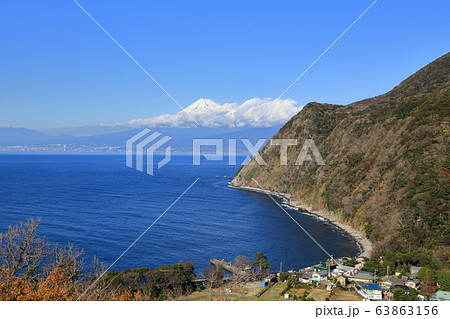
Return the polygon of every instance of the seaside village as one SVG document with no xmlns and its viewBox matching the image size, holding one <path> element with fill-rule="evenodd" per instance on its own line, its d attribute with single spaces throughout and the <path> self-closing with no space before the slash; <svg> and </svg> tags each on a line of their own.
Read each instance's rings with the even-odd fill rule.
<svg viewBox="0 0 450 319">
<path fill-rule="evenodd" d="M 353 259 L 345 257 L 336 259 L 304 268 L 297 271 L 287 271 L 288 279 L 282 278 L 282 273 L 272 273 L 261 282 L 261 287 L 268 287 L 272 283 L 278 282 L 280 278 L 286 281 L 295 276 L 294 283 L 299 283 L 311 286 L 324 288 L 332 296 L 332 292 L 337 289 L 342 290 L 353 291 L 359 295 L 363 300 L 372 301 L 382 300 L 385 301 L 394 301 L 394 291 L 399 288 L 408 294 L 413 291 L 419 300 L 425 301 L 426 297 L 420 294 L 421 283 L 417 276 L 422 267 L 411 266 L 408 273 L 395 271 L 391 274 L 386 276 L 380 277 L 375 273 L 362 270 L 367 260 L 363 257 L 357 258 L 354 266 L 347 266 Z M 441 301 L 446 300 L 450 300 L 450 292 L 442 291 L 438 291 L 429 298 L 429 300 Z M 294 297 L 287 292 L 281 296 L 285 299 L 290 299 Z"/>
<path fill-rule="evenodd" d="M 246 297 L 244 300 L 318 300 L 345 300 L 350 301 L 354 300 L 377 301 L 411 300 L 411 296 L 415 300 L 428 300 L 441 301 L 450 300 L 450 292 L 438 290 L 431 295 L 425 296 L 421 294 L 421 282 L 418 277 L 421 267 L 411 266 L 401 272 L 387 269 L 387 275 L 380 276 L 376 273 L 363 270 L 368 259 L 364 257 L 355 258 L 341 257 L 301 269 L 297 271 L 275 272 L 268 273 L 258 281 L 254 279 L 245 285 L 251 288 L 245 293 Z M 220 291 L 220 295 L 226 300 L 226 296 L 232 297 L 233 294 L 239 293 L 237 285 L 232 285 L 231 280 L 224 279 L 223 283 L 215 292 Z M 213 263 L 232 273 L 234 265 L 223 260 L 212 260 Z"/>
<path fill-rule="evenodd" d="M 343 257 L 334 260 L 331 262 L 321 263 L 296 271 L 288 271 L 289 274 L 298 278 L 298 282 L 309 285 L 326 287 L 326 291 L 331 292 L 337 287 L 353 290 L 361 296 L 365 300 L 384 300 L 388 301 L 393 300 L 393 291 L 398 288 L 407 291 L 412 289 L 416 290 L 420 290 L 420 282 L 417 278 L 418 271 L 422 268 L 411 266 L 410 273 L 402 275 L 398 272 L 394 273 L 390 276 L 380 278 L 374 273 L 362 270 L 366 262 L 364 257 L 357 258 L 355 266 L 349 266 L 343 265 L 350 260 L 350 258 Z M 269 282 L 279 278 L 279 274 L 273 274 L 260 284 L 265 287 Z M 286 293 L 283 297 L 288 300 L 291 296 Z"/>
</svg>

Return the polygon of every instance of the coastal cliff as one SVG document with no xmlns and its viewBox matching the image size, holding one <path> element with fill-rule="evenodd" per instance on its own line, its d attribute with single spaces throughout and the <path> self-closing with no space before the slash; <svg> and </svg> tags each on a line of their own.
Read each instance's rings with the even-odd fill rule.
<svg viewBox="0 0 450 319">
<path fill-rule="evenodd" d="M 364 234 L 374 244 L 375 252 L 390 249 L 398 251 L 425 250 L 441 246 L 441 250 L 432 249 L 438 254 L 449 255 L 450 236 L 448 217 L 449 210 L 450 172 L 449 139 L 450 125 L 450 52 L 420 70 L 402 82 L 388 93 L 347 105 L 336 105 L 312 102 L 308 104 L 285 124 L 272 139 L 294 139 L 298 141 L 297 145 L 288 147 L 287 165 L 280 165 L 280 146 L 267 143 L 259 153 L 267 165 L 259 165 L 254 158 L 238 170 L 232 182 L 235 187 L 261 188 L 271 192 L 288 194 L 294 205 L 327 215 L 330 220 L 353 228 Z M 306 161 L 301 165 L 294 164 L 307 138 L 314 141 L 326 165 L 318 165 L 316 161 Z"/>
</svg>

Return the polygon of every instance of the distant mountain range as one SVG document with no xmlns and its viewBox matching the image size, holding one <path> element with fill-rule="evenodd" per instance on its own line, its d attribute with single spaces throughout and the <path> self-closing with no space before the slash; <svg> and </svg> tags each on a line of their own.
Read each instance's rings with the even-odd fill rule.
<svg viewBox="0 0 450 319">
<path fill-rule="evenodd" d="M 60 151 L 124 151 L 126 141 L 144 128 L 128 128 L 118 132 L 77 137 L 68 135 L 50 136 L 36 131 L 23 128 L 18 128 L 0 127 L 0 149 L 5 150 Z M 180 128 L 174 128 L 160 127 L 151 129 L 164 135 L 172 137 L 170 144 L 174 152 L 188 152 L 192 150 L 192 140 L 195 138 L 213 138 L 224 139 L 224 151 L 228 150 L 228 139 L 237 139 L 236 152 L 246 152 L 246 148 L 239 139 L 248 139 L 254 144 L 261 138 L 266 139 L 270 138 L 281 127 L 281 125 L 269 127 L 258 127 L 230 128 L 226 127 L 210 128 L 206 127 Z"/>
<path fill-rule="evenodd" d="M 27 143 L 37 143 L 49 139 L 49 136 L 46 135 L 33 130 L 22 128 L 0 127 L 0 146 L 15 145 Z"/>
<path fill-rule="evenodd" d="M 185 152 L 192 150 L 192 139 L 197 138 L 212 138 L 237 139 L 236 151 L 245 152 L 246 148 L 240 141 L 241 137 L 248 139 L 254 144 L 261 138 L 268 139 L 291 117 L 301 110 L 301 106 L 297 106 L 297 102 L 288 99 L 284 100 L 275 100 L 254 98 L 246 101 L 242 104 L 234 103 L 219 104 L 209 99 L 200 99 L 176 114 L 165 114 L 152 118 L 131 120 L 127 122 L 86 127 L 50 129 L 40 132 L 24 128 L 15 128 L 0 126 L 0 150 L 41 151 L 124 151 L 126 140 L 145 128 L 150 128 L 163 134 L 172 137 L 171 144 L 173 151 Z M 224 142 L 224 149 L 228 150 L 228 142 Z"/>
</svg>

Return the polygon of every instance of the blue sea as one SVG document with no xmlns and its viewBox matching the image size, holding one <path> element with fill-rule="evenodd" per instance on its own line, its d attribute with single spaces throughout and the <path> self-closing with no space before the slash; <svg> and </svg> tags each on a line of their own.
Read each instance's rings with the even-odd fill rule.
<svg viewBox="0 0 450 319">
<path fill-rule="evenodd" d="M 137 267 L 150 268 L 182 261 L 193 261 L 197 274 L 214 258 L 232 260 L 239 255 L 249 256 L 258 251 L 265 253 L 276 271 L 282 262 L 283 270 L 298 269 L 327 259 L 327 255 L 266 195 L 227 187 L 238 166 L 229 166 L 226 158 L 222 161 L 207 161 L 203 159 L 200 166 L 193 166 L 191 157 L 187 155 L 172 155 L 172 161 L 151 176 L 126 167 L 124 154 L 70 154 L 2 153 L 0 159 L 0 232 L 6 231 L 8 226 L 30 218 L 40 217 L 42 222 L 38 232 L 49 241 L 62 245 L 70 242 L 84 249 L 84 258 L 89 262 L 95 256 L 108 266 L 118 258 L 198 177 L 198 182 L 112 267 L 119 270 Z M 329 223 L 316 217 L 290 209 L 291 215 L 323 246 L 335 257 L 356 255 L 359 249 L 353 240 Z M 238 157 L 238 164 L 245 157 Z"/>
</svg>

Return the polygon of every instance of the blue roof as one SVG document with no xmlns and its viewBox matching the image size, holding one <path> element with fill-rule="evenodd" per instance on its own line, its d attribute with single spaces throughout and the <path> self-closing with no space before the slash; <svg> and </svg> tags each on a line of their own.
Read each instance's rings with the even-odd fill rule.
<svg viewBox="0 0 450 319">
<path fill-rule="evenodd" d="M 373 290 L 378 290 L 383 289 L 377 284 L 376 284 L 371 283 L 367 284 L 364 286 L 366 289 Z"/>
</svg>

